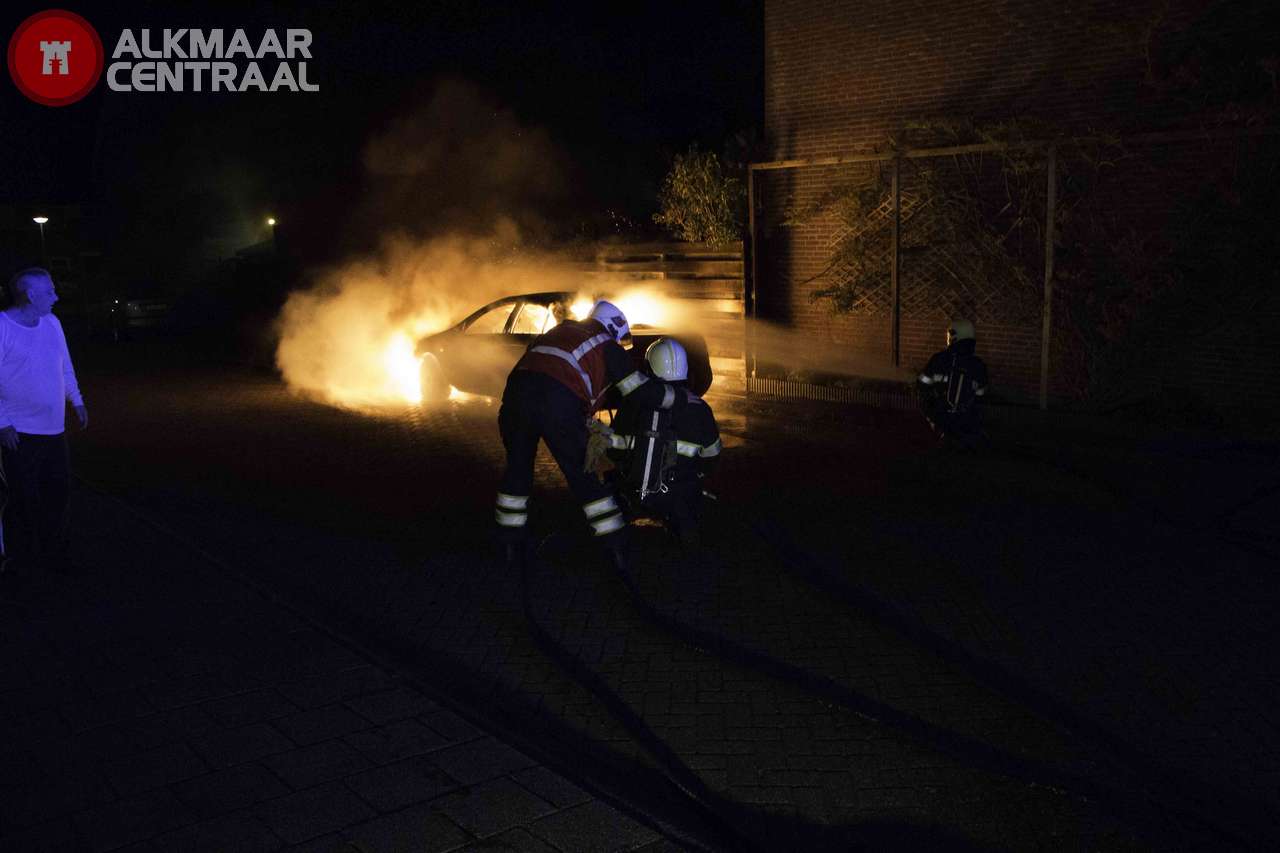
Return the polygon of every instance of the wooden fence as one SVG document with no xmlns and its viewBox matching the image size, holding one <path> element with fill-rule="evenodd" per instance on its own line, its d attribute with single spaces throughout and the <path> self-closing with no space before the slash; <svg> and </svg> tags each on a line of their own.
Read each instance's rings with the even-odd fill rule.
<svg viewBox="0 0 1280 853">
<path fill-rule="evenodd" d="M 679 303 L 691 319 L 695 329 L 706 338 L 716 380 L 712 390 L 718 394 L 741 395 L 745 393 L 745 321 L 743 248 L 741 242 L 717 245 L 673 242 L 634 244 L 598 244 L 593 257 L 583 257 L 583 268 L 589 275 L 611 281 L 650 285 Z"/>
</svg>

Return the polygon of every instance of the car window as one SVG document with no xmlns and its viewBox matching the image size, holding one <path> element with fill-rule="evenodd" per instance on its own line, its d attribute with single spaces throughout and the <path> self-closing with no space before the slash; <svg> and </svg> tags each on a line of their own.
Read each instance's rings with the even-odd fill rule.
<svg viewBox="0 0 1280 853">
<path fill-rule="evenodd" d="M 540 334 L 555 325 L 551 310 L 543 305 L 526 301 L 520 307 L 513 323 L 511 332 L 515 334 Z"/>
<path fill-rule="evenodd" d="M 503 332 L 506 322 L 512 311 L 512 305 L 508 303 L 496 307 L 478 317 L 466 328 L 466 334 L 499 334 Z"/>
</svg>

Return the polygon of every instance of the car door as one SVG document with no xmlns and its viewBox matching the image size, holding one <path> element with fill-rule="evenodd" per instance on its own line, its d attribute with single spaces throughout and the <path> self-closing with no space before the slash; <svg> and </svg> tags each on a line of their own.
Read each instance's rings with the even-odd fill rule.
<svg viewBox="0 0 1280 853">
<path fill-rule="evenodd" d="M 558 323 L 550 303 L 543 299 L 534 300 L 522 299 L 516 305 L 511 315 L 503 345 L 505 352 L 503 358 L 506 368 L 502 378 L 504 382 L 507 375 L 519 360 L 536 337 L 551 329 Z"/>
<path fill-rule="evenodd" d="M 527 348 L 534 338 L 548 331 L 558 323 L 550 303 L 543 301 L 521 300 L 511 318 L 508 335 L 511 346 L 521 353 Z"/>
<path fill-rule="evenodd" d="M 466 320 L 460 333 L 451 342 L 448 356 L 447 371 L 451 384 L 464 392 L 494 396 L 501 396 L 508 375 L 519 355 L 512 357 L 512 348 L 506 332 L 512 315 L 520 300 L 515 297 L 488 305 Z"/>
</svg>

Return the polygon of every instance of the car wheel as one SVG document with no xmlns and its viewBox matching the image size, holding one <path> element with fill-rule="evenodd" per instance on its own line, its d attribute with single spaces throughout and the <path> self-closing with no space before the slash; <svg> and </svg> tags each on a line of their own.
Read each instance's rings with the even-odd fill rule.
<svg viewBox="0 0 1280 853">
<path fill-rule="evenodd" d="M 427 352 L 422 355 L 420 367 L 420 389 L 423 403 L 430 403 L 439 402 L 447 399 L 450 393 L 450 384 L 445 377 L 443 370 L 437 358 L 433 353 Z"/>
</svg>

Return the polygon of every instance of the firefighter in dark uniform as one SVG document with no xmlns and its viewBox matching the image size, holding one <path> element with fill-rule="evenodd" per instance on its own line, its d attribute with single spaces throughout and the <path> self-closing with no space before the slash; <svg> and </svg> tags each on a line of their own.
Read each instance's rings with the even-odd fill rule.
<svg viewBox="0 0 1280 853">
<path fill-rule="evenodd" d="M 945 446 L 975 449 L 985 444 L 980 404 L 988 388 L 988 375 L 985 363 L 975 354 L 976 338 L 973 322 L 959 318 L 950 324 L 947 334 L 948 347 L 932 356 L 918 379 L 923 410 L 930 424 Z"/>
<path fill-rule="evenodd" d="M 620 343 L 631 331 L 622 310 L 607 301 L 597 302 L 586 320 L 565 322 L 534 339 L 507 379 L 498 422 L 508 461 L 498 489 L 495 518 L 509 565 L 523 559 L 527 536 L 528 504 L 533 482 L 535 457 L 539 440 L 544 440 L 581 506 L 587 522 L 615 560 L 625 560 L 623 537 L 627 524 L 611 488 L 583 469 L 588 439 L 587 418 L 598 409 L 606 391 L 613 387 L 621 399 L 643 401 L 643 405 L 663 410 L 683 407 L 683 400 L 674 387 L 638 372 Z"/>
<path fill-rule="evenodd" d="M 722 446 L 715 417 L 710 406 L 687 388 L 688 356 L 683 346 L 675 339 L 665 338 L 652 344 L 646 352 L 647 369 L 652 376 L 674 384 L 686 404 L 677 411 L 665 413 L 634 396 L 623 401 L 611 426 L 608 455 L 616 466 L 618 479 L 627 486 L 626 493 L 639 502 L 641 509 L 663 516 L 684 545 L 690 546 L 698 543 L 698 518 L 703 495 L 703 481 L 714 469 L 720 457 Z"/>
</svg>

